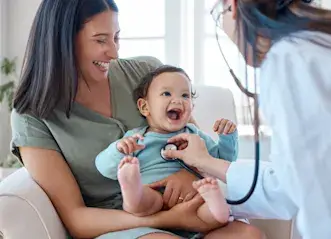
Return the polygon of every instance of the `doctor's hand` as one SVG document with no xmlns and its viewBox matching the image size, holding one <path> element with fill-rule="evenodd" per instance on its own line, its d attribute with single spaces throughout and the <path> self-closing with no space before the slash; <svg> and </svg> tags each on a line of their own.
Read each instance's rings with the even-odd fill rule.
<svg viewBox="0 0 331 239">
<path fill-rule="evenodd" d="M 172 143 L 177 145 L 187 143 L 187 147 L 183 149 L 175 150 L 165 150 L 164 155 L 168 158 L 178 158 L 182 160 L 187 164 L 191 166 L 199 169 L 201 166 L 207 163 L 211 160 L 214 159 L 210 155 L 207 149 L 204 141 L 200 136 L 193 134 L 182 133 L 173 137 L 168 140 L 168 143 Z"/>
</svg>

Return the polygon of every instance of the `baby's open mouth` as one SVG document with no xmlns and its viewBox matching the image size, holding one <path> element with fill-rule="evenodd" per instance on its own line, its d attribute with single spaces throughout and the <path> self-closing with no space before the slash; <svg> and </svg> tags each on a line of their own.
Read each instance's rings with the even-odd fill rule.
<svg viewBox="0 0 331 239">
<path fill-rule="evenodd" d="M 182 114 L 182 110 L 180 109 L 169 109 L 171 110 L 167 111 L 167 115 L 169 119 L 174 120 L 179 120 L 181 118 Z"/>
</svg>

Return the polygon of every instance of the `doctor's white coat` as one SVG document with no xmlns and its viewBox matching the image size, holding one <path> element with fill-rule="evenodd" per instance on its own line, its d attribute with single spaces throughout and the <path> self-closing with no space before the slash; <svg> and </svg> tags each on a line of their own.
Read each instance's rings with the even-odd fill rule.
<svg viewBox="0 0 331 239">
<path fill-rule="evenodd" d="M 331 35 L 312 32 L 300 32 L 273 45 L 261 67 L 260 78 L 260 104 L 262 112 L 273 132 L 271 147 L 271 163 L 261 163 L 257 187 L 252 197 L 244 204 L 230 207 L 234 216 L 252 218 L 292 219 L 297 215 L 297 228 L 304 239 L 331 239 Z M 227 173 L 227 187 L 229 199 L 239 199 L 247 193 L 252 181 L 254 166 L 251 162 L 240 161 L 232 163 Z"/>
</svg>

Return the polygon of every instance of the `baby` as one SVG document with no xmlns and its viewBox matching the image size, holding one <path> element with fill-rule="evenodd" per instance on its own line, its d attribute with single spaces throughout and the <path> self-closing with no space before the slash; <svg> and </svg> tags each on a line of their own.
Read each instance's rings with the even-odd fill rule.
<svg viewBox="0 0 331 239">
<path fill-rule="evenodd" d="M 213 130 L 219 134 L 219 141 L 215 142 L 194 125 L 188 123 L 192 115 L 194 92 L 193 94 L 190 79 L 182 69 L 171 66 L 162 66 L 144 77 L 134 93 L 138 109 L 148 122 L 148 126 L 134 129 L 127 132 L 122 139 L 112 143 L 96 157 L 96 167 L 102 175 L 108 178 L 119 181 L 123 198 L 123 210 L 138 216 L 147 216 L 163 209 L 163 199 L 161 193 L 146 185 L 165 178 L 183 168 L 177 161 L 164 160 L 160 153 L 162 148 L 166 145 L 169 138 L 183 132 L 198 134 L 205 142 L 210 154 L 215 157 L 231 161 L 236 160 L 237 154 L 237 133 L 236 126 L 230 121 L 224 119 L 216 121 Z M 194 188 L 201 194 L 205 202 L 197 211 L 198 217 L 206 223 L 217 223 L 224 224 L 228 222 L 229 214 L 229 209 L 216 180 L 210 177 L 192 183 Z"/>
</svg>

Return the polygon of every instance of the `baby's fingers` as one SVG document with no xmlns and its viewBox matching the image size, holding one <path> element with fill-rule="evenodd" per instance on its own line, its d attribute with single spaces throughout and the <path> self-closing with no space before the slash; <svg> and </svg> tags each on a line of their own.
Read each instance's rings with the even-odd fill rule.
<svg viewBox="0 0 331 239">
<path fill-rule="evenodd" d="M 229 129 L 229 133 L 232 133 L 237 129 L 236 124 L 233 123 L 231 126 L 230 131 Z"/>
<path fill-rule="evenodd" d="M 218 134 L 222 134 L 224 131 L 225 125 L 227 124 L 227 120 L 225 119 L 221 119 L 219 124 L 218 127 L 217 132 Z"/>
<path fill-rule="evenodd" d="M 218 132 L 217 131 L 221 122 L 221 120 L 217 120 L 214 124 L 213 128 L 214 132 Z"/>
<path fill-rule="evenodd" d="M 135 141 L 133 138 L 129 137 L 130 138 L 126 138 L 124 141 L 127 149 L 128 150 L 124 153 L 128 154 L 132 153 L 134 151 L 134 147 Z"/>
<path fill-rule="evenodd" d="M 121 152 L 125 154 L 129 154 L 126 152 L 128 152 L 128 148 L 126 143 L 122 140 L 123 141 L 121 141 L 117 143 L 117 149 Z"/>
<path fill-rule="evenodd" d="M 234 124 L 230 121 L 228 121 L 225 126 L 223 131 L 223 135 L 224 134 L 232 133 L 233 131 L 231 133 L 231 129 L 233 125 Z"/>
<path fill-rule="evenodd" d="M 129 149 L 129 153 L 132 153 L 137 150 L 143 149 L 145 146 L 142 144 L 138 144 L 137 139 L 139 139 L 137 138 L 141 136 L 137 135 L 136 137 L 130 137 L 128 138 L 129 142 L 128 143 Z"/>
<path fill-rule="evenodd" d="M 135 143 L 134 147 L 135 151 L 138 150 L 144 149 L 145 147 L 145 145 L 141 144 Z"/>
<path fill-rule="evenodd" d="M 138 134 L 135 134 L 131 137 L 134 138 L 136 140 L 143 140 L 144 138 L 142 135 L 137 133 Z"/>
</svg>

